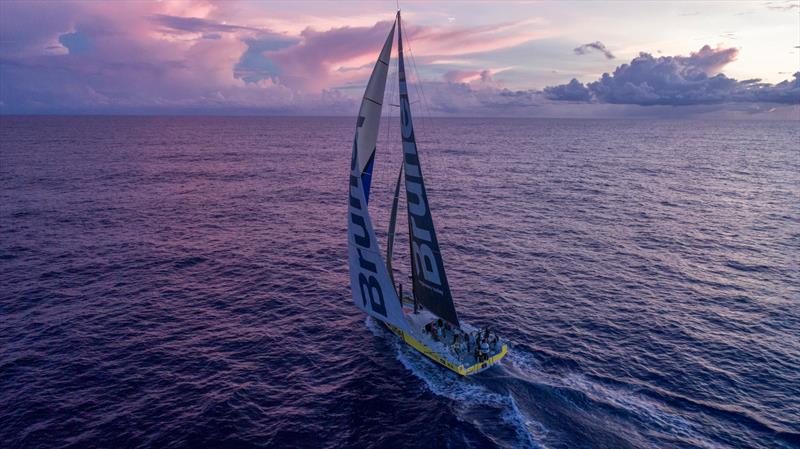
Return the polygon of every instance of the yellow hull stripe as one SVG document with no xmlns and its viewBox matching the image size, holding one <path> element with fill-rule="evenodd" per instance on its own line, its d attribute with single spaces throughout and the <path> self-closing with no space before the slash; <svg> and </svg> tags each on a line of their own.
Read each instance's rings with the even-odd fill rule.
<svg viewBox="0 0 800 449">
<path fill-rule="evenodd" d="M 455 365 L 440 355 L 398 328 L 387 323 L 385 323 L 389 329 L 402 338 L 408 344 L 416 349 L 425 356 L 438 363 L 463 376 L 467 376 L 473 374 L 499 362 L 507 353 L 507 345 L 503 344 L 501 351 L 499 353 L 483 362 L 480 362 L 468 367 L 461 365 Z"/>
</svg>

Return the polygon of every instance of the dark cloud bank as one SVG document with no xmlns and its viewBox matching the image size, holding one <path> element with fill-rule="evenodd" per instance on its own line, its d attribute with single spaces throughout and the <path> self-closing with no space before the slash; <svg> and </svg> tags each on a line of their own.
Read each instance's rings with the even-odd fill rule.
<svg viewBox="0 0 800 449">
<path fill-rule="evenodd" d="M 643 52 L 629 63 L 618 66 L 612 74 L 604 73 L 599 80 L 585 84 L 573 79 L 568 83 L 544 88 L 545 98 L 557 101 L 587 102 L 649 106 L 656 105 L 680 106 L 685 105 L 706 105 L 726 103 L 771 103 L 791 105 L 800 104 L 800 72 L 794 73 L 794 79 L 775 84 L 762 83 L 760 79 L 754 79 L 739 81 L 717 72 L 726 64 L 734 60 L 739 51 L 735 48 L 723 49 L 713 49 L 707 45 L 699 51 L 688 56 L 666 56 L 656 57 Z"/>
<path fill-rule="evenodd" d="M 603 54 L 608 59 L 615 59 L 615 57 L 611 51 L 600 41 L 596 41 L 594 42 L 585 44 L 578 47 L 574 49 L 575 54 L 582 55 L 588 54 L 592 51 L 597 51 Z"/>
</svg>

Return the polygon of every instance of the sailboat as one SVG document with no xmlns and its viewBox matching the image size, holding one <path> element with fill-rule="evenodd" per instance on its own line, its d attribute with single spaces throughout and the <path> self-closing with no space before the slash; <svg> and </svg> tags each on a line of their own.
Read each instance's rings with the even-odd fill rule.
<svg viewBox="0 0 800 449">
<path fill-rule="evenodd" d="M 349 181 L 348 232 L 348 251 L 351 289 L 356 306 L 385 325 L 406 343 L 435 362 L 463 376 L 476 374 L 500 362 L 507 352 L 507 346 L 488 328 L 479 329 L 459 320 L 445 271 L 426 191 L 413 126 L 405 68 L 400 10 L 397 14 L 370 77 L 360 106 L 354 139 Z M 382 257 L 368 208 L 378 132 L 395 31 L 397 32 L 399 94 L 403 158 L 396 184 L 388 232 L 386 260 Z M 409 296 L 396 288 L 391 264 L 400 191 L 402 180 L 405 187 L 410 245 L 412 290 Z"/>
</svg>

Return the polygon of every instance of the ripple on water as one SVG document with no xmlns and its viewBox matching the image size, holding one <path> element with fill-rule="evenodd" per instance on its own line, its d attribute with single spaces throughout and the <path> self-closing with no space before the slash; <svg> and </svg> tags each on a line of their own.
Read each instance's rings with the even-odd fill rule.
<svg viewBox="0 0 800 449">
<path fill-rule="evenodd" d="M 0 379 L 0 439 L 7 447 L 418 447 L 422 441 L 430 447 L 800 448 L 800 349 L 798 211 L 785 205 L 800 203 L 800 167 L 795 148 L 800 135 L 795 123 L 578 120 L 430 119 L 417 130 L 426 182 L 460 318 L 475 325 L 490 324 L 513 345 L 505 363 L 466 381 L 434 365 L 363 316 L 351 303 L 346 262 L 346 177 L 352 141 L 350 118 L 185 117 L 3 117 L 0 121 Z M 384 240 L 396 170 L 400 160 L 395 122 L 379 143 L 370 206 L 379 239 Z M 407 284 L 408 257 L 398 249 L 395 259 L 396 278 Z M 394 248 L 409 248 L 403 230 Z"/>
</svg>

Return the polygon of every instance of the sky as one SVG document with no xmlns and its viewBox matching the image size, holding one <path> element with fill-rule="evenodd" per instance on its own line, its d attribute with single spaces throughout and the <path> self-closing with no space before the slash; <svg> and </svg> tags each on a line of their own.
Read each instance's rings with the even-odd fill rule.
<svg viewBox="0 0 800 449">
<path fill-rule="evenodd" d="M 417 95 L 419 114 L 446 116 L 597 117 L 686 117 L 800 119 L 800 0 L 687 2 L 451 1 L 430 2 L 400 1 L 411 69 L 412 98 Z M 0 114 L 185 114 L 354 115 L 368 77 L 394 18 L 397 1 L 210 1 L 206 0 L 116 1 L 28 1 L 0 0 Z"/>
</svg>

